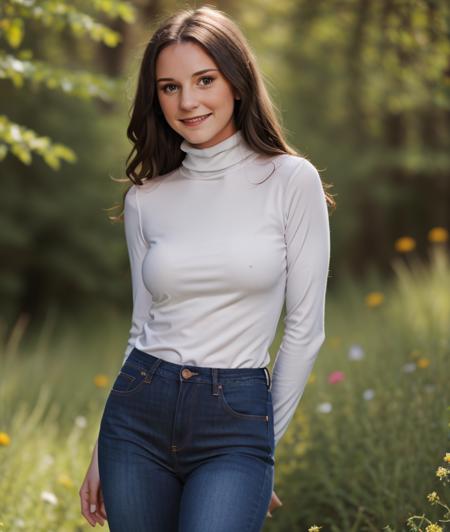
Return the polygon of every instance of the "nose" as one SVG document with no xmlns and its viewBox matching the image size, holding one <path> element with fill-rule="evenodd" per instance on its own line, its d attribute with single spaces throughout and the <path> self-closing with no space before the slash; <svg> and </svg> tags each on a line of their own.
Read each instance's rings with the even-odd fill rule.
<svg viewBox="0 0 450 532">
<path fill-rule="evenodd" d="M 198 102 L 193 91 L 191 91 L 188 89 L 182 89 L 181 91 L 180 104 L 180 108 L 186 111 L 197 108 L 198 106 Z"/>
</svg>

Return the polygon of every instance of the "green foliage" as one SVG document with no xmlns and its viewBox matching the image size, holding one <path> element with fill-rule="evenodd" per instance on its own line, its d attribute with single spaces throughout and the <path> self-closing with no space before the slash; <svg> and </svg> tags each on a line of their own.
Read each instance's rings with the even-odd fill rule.
<svg viewBox="0 0 450 532">
<path fill-rule="evenodd" d="M 80 1 L 68 3 L 55 0 L 5 0 L 0 7 L 0 40 L 13 49 L 17 49 L 23 42 L 26 36 L 26 24 L 31 23 L 40 26 L 44 32 L 48 28 L 55 32 L 61 32 L 68 27 L 76 38 L 88 37 L 95 41 L 101 42 L 110 47 L 115 47 L 121 41 L 120 34 L 99 22 L 82 10 L 93 10 L 113 18 L 120 18 L 128 23 L 134 21 L 134 11 L 129 3 L 115 0 L 97 0 L 93 2 Z M 16 88 L 22 88 L 25 81 L 30 83 L 30 88 L 34 90 L 39 86 L 64 92 L 69 95 L 84 98 L 98 98 L 109 101 L 117 97 L 117 83 L 109 78 L 85 71 L 75 71 L 54 66 L 42 60 L 34 59 L 32 49 L 24 49 L 14 55 L 0 50 L 0 79 L 10 80 Z M 0 160 L 4 158 L 9 151 L 23 163 L 30 164 L 32 151 L 41 155 L 46 163 L 57 170 L 62 159 L 72 163 L 76 160 L 74 152 L 67 147 L 57 143 L 52 143 L 47 137 L 39 135 L 30 129 L 11 122 L 6 116 L 2 116 L 0 126 Z"/>
<path fill-rule="evenodd" d="M 65 160 L 69 162 L 76 162 L 76 155 L 72 150 L 61 144 L 52 143 L 48 137 L 39 136 L 32 130 L 11 122 L 6 116 L 0 115 L 0 138 L 4 142 L 0 144 L 0 162 L 6 155 L 9 150 L 14 155 L 23 163 L 27 165 L 31 164 L 32 158 L 32 151 L 42 156 L 46 163 L 55 170 L 60 169 L 60 160 Z"/>
<path fill-rule="evenodd" d="M 112 0 L 98 0 L 91 2 L 81 1 L 69 3 L 57 0 L 4 0 L 0 14 L 0 30 L 8 43 L 15 48 L 21 44 L 24 36 L 24 20 L 31 20 L 57 31 L 62 31 L 67 26 L 75 36 L 80 37 L 85 35 L 96 41 L 100 41 L 109 46 L 115 47 L 120 41 L 120 35 L 108 27 L 96 21 L 93 17 L 79 9 L 94 9 L 94 11 L 102 12 L 113 18 L 119 17 L 127 22 L 134 22 L 134 11 L 131 5 L 127 2 Z"/>
<path fill-rule="evenodd" d="M 54 67 L 42 61 L 21 59 L 10 54 L 5 54 L 0 51 L 0 79 L 10 79 L 16 88 L 22 88 L 25 81 L 29 81 L 33 89 L 42 84 L 45 88 L 59 90 L 70 95 L 88 99 L 93 97 L 108 101 L 117 96 L 118 88 L 121 86 L 113 79 L 97 75 L 87 71 L 75 71 Z"/>
</svg>

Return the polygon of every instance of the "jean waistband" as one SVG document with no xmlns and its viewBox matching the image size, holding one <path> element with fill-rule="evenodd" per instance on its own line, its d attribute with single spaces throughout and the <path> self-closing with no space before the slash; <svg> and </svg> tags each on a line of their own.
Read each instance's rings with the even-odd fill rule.
<svg viewBox="0 0 450 532">
<path fill-rule="evenodd" d="M 142 351 L 134 347 L 127 357 L 126 362 L 136 363 L 153 373 L 163 370 L 164 374 L 177 380 L 181 377 L 194 381 L 212 383 L 219 381 L 246 379 L 259 377 L 266 380 L 268 388 L 271 389 L 271 376 L 268 367 L 254 368 L 216 368 L 184 364 L 178 364 L 161 359 L 151 354 Z"/>
</svg>

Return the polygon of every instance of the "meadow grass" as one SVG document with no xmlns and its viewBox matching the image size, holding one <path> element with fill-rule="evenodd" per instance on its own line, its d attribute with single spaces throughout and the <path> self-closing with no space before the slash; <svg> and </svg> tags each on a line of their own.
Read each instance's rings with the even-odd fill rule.
<svg viewBox="0 0 450 532">
<path fill-rule="evenodd" d="M 435 491 L 448 500 L 447 488 L 435 474 L 448 448 L 449 429 L 448 420 L 450 273 L 447 253 L 442 245 L 430 248 L 430 263 L 425 265 L 410 254 L 397 257 L 393 265 L 395 278 L 387 282 L 375 274 L 363 282 L 341 279 L 328 294 L 326 313 L 326 338 L 295 416 L 276 450 L 275 489 L 283 504 L 266 523 L 264 530 L 273 531 L 353 532 L 409 530 L 406 523 L 409 516 L 426 513 L 432 523 L 442 519 L 442 508 L 429 502 L 426 494 Z M 130 319 L 102 308 L 75 319 L 63 318 L 58 310 L 50 309 L 44 321 L 29 335 L 30 325 L 23 316 L 3 344 L 0 359 L 0 531 L 61 532 L 91 529 L 81 514 L 78 492 L 89 462 L 109 388 L 121 365 Z M 277 336 L 271 348 L 272 363 L 282 335 L 281 318 Z"/>
</svg>

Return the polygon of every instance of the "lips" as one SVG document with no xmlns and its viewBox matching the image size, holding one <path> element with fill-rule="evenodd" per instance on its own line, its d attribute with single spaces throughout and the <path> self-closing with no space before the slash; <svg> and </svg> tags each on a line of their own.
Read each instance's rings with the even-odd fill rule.
<svg viewBox="0 0 450 532">
<path fill-rule="evenodd" d="M 191 125 L 203 122 L 207 118 L 213 113 L 208 113 L 208 114 L 197 116 L 199 117 L 194 117 L 191 119 L 182 119 L 181 121 L 186 124 Z"/>
</svg>

